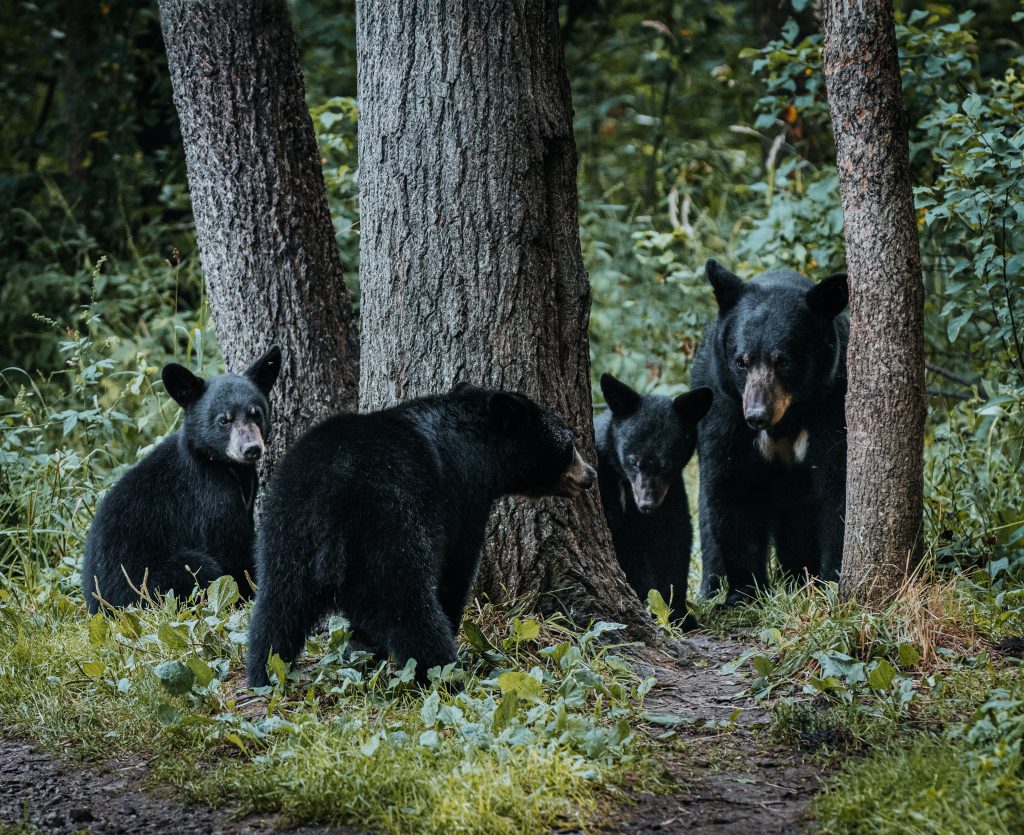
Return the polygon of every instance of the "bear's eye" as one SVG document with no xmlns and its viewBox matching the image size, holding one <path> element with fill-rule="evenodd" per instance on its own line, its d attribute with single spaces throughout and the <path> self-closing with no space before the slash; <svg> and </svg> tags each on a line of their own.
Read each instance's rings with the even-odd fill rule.
<svg viewBox="0 0 1024 835">
<path fill-rule="evenodd" d="M 749 361 L 747 355 L 741 355 L 736 357 L 736 364 L 738 368 L 742 369 L 746 369 Z"/>
<path fill-rule="evenodd" d="M 638 459 L 634 456 L 629 456 L 626 460 L 626 464 L 631 468 L 638 468 Z"/>
<path fill-rule="evenodd" d="M 231 414 L 227 413 L 228 414 L 222 414 L 218 419 L 218 423 L 221 427 L 226 426 L 232 422 L 233 418 Z"/>
</svg>

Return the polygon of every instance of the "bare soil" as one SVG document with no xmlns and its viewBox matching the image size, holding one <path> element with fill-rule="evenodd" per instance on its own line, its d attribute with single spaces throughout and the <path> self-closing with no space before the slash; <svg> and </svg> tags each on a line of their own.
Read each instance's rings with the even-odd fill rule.
<svg viewBox="0 0 1024 835">
<path fill-rule="evenodd" d="M 807 762 L 801 753 L 772 744 L 766 731 L 771 715 L 745 694 L 748 682 L 745 672 L 722 675 L 719 670 L 751 646 L 739 640 L 696 633 L 680 643 L 681 663 L 651 663 L 659 683 L 646 699 L 645 712 L 684 718 L 686 722 L 670 726 L 650 725 L 645 729 L 656 739 L 671 730 L 676 734 L 663 742 L 670 750 L 664 780 L 674 786 L 670 794 L 633 793 L 634 806 L 623 809 L 620 820 L 608 825 L 608 830 L 635 833 L 757 833 L 761 835 L 804 832 L 814 828 L 808 813 L 808 804 L 819 789 L 823 769 L 820 764 Z"/>
<path fill-rule="evenodd" d="M 145 789 L 147 766 L 142 760 L 116 759 L 100 765 L 77 765 L 36 749 L 29 742 L 0 738 L 0 831 L 55 833 L 130 833 L 134 835 L 204 835 L 224 833 L 231 835 L 255 835 L 279 828 L 281 823 L 272 816 L 252 816 L 235 820 L 231 809 L 199 807 L 179 802 L 171 796 Z M 331 833 L 357 833 L 354 828 L 303 828 L 291 830 L 295 835 L 327 835 Z"/>
<path fill-rule="evenodd" d="M 811 828 L 806 807 L 818 788 L 822 767 L 804 762 L 798 753 L 771 744 L 764 729 L 770 716 L 744 694 L 743 672 L 722 676 L 719 670 L 749 647 L 741 640 L 698 633 L 679 644 L 681 659 L 648 655 L 648 666 L 660 682 L 648 696 L 644 707 L 654 720 L 643 729 L 666 747 L 667 765 L 661 782 L 672 787 L 665 794 L 629 789 L 630 803 L 617 807 L 602 828 L 608 832 L 653 833 L 798 833 Z M 0 831 L 62 833 L 94 832 L 166 835 L 216 833 L 247 835 L 281 828 L 282 822 L 273 816 L 237 818 L 230 808 L 197 807 L 147 788 L 147 765 L 141 760 L 116 759 L 101 765 L 79 765 L 36 749 L 28 742 L 3 738 L 0 728 Z M 303 828 L 290 831 L 304 835 L 358 832 L 347 828 Z"/>
</svg>

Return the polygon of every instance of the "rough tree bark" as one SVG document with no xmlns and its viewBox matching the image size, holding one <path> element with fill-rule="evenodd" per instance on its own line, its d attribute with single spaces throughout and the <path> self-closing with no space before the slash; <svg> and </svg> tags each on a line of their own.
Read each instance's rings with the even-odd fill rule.
<svg viewBox="0 0 1024 835">
<path fill-rule="evenodd" d="M 837 162 L 844 209 L 851 314 L 846 411 L 848 430 L 848 459 L 846 521 L 841 591 L 845 597 L 878 603 L 893 596 L 920 556 L 923 494 L 923 434 L 926 411 L 923 342 L 923 283 L 908 161 L 907 121 L 902 95 L 892 4 L 883 0 L 830 0 L 825 5 L 824 68 L 837 149 Z"/>
<path fill-rule="evenodd" d="M 229 370 L 240 370 L 275 342 L 283 346 L 283 370 L 273 394 L 274 432 L 265 471 L 294 437 L 318 417 L 355 407 L 358 382 L 358 337 L 329 212 L 315 135 L 304 99 L 304 85 L 285 0 L 252 0 L 243 4 L 213 0 L 160 0 L 161 22 L 184 144 L 198 243 L 218 339 Z"/>
<path fill-rule="evenodd" d="M 588 353 L 589 285 L 580 253 L 570 95 L 559 33 L 556 4 L 537 0 L 449 4 L 443 13 L 430 0 L 361 0 L 357 3 L 362 315 L 361 409 L 379 408 L 422 394 L 446 390 L 463 379 L 525 392 L 552 408 L 577 431 L 583 456 L 594 461 Z M 616 563 L 596 490 L 577 502 L 505 500 L 493 513 L 477 590 L 498 601 L 521 595 L 542 608 L 559 607 L 579 618 L 602 615 L 630 625 L 638 637 L 655 640 L 649 620 Z"/>
</svg>

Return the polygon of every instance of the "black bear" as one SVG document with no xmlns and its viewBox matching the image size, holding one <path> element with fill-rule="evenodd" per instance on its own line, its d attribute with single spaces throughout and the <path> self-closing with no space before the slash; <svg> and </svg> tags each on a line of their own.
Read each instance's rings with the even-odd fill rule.
<svg viewBox="0 0 1024 835">
<path fill-rule="evenodd" d="M 692 528 L 682 469 L 693 455 L 697 440 L 697 425 L 711 407 L 712 389 L 701 387 L 673 398 L 651 395 L 643 396 L 606 372 L 599 381 L 609 409 L 595 421 L 599 484 L 602 502 L 619 563 L 632 587 L 643 599 L 652 588 L 658 590 L 665 601 L 674 601 L 673 611 L 686 628 L 696 627 L 696 621 L 686 611 L 687 588 L 692 542 Z"/>
<path fill-rule="evenodd" d="M 294 444 L 277 467 L 263 503 L 256 548 L 257 592 L 249 629 L 248 679 L 252 686 L 268 685 L 267 660 L 273 652 L 290 664 L 301 652 L 308 632 L 327 614 L 339 610 L 350 620 L 355 638 L 378 655 L 391 654 L 401 663 L 415 657 L 417 681 L 425 682 L 429 668 L 456 660 L 455 638 L 479 562 L 488 517 L 494 500 L 506 495 L 575 497 L 593 485 L 597 473 L 580 457 L 566 424 L 525 396 L 461 383 L 448 394 L 420 398 L 373 414 L 339 414 L 317 425 Z"/>
<path fill-rule="evenodd" d="M 699 429 L 700 490 L 699 503 L 703 566 L 702 595 L 713 595 L 727 577 L 730 590 L 727 602 L 734 603 L 767 581 L 768 539 L 772 539 L 782 572 L 791 579 L 813 574 L 829 580 L 838 578 L 843 547 L 846 461 L 846 353 L 849 323 L 841 314 L 849 301 L 846 275 L 831 275 L 817 284 L 795 272 L 781 269 L 762 273 L 746 283 L 711 259 L 705 269 L 719 308 L 718 317 L 706 330 L 691 373 L 692 385 L 712 387 L 715 401 Z"/>
<path fill-rule="evenodd" d="M 268 396 L 281 368 L 281 348 L 274 346 L 241 375 L 228 373 L 205 381 L 174 362 L 163 369 L 162 378 L 167 392 L 184 410 L 183 427 L 163 440 L 148 456 L 125 473 L 103 498 L 88 533 L 82 569 L 82 583 L 90 614 L 99 610 L 96 592 L 112 606 L 126 606 L 139 600 L 136 592 L 144 578 L 149 592 L 187 594 L 198 583 L 206 585 L 221 575 L 233 575 L 243 593 L 249 588 L 244 573 L 252 568 L 253 504 L 257 489 L 256 463 L 263 453 L 271 418 Z"/>
</svg>

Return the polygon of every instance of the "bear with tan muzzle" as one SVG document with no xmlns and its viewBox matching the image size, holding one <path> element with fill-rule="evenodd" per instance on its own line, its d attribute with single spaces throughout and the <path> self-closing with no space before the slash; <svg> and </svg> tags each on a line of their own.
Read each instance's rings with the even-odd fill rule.
<svg viewBox="0 0 1024 835">
<path fill-rule="evenodd" d="M 768 582 L 769 543 L 773 545 L 783 575 L 794 580 L 814 576 L 837 580 L 842 558 L 846 460 L 845 392 L 848 321 L 842 314 L 849 300 L 846 274 L 831 275 L 817 283 L 789 269 L 765 272 L 745 282 L 712 259 L 705 268 L 719 307 L 718 317 L 707 328 L 692 369 L 692 386 L 708 386 L 715 392 L 712 408 L 699 427 L 701 552 L 703 561 L 702 595 L 714 595 L 726 579 L 729 586 L 728 602 L 737 602 Z"/>
</svg>

